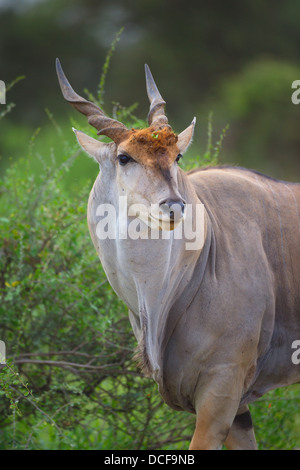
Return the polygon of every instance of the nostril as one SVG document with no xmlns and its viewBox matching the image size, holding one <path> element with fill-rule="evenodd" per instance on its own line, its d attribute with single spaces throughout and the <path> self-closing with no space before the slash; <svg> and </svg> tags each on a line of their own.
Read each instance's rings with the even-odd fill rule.
<svg viewBox="0 0 300 470">
<path fill-rule="evenodd" d="M 185 208 L 185 202 L 181 199 L 173 199 L 169 198 L 162 201 L 160 204 L 161 209 L 169 214 L 170 220 L 174 220 L 175 218 L 179 218 L 183 215 Z"/>
</svg>

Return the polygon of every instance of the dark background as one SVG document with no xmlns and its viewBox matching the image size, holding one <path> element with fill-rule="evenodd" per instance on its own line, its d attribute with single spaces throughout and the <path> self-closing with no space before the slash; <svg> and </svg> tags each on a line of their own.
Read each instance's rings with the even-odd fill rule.
<svg viewBox="0 0 300 470">
<path fill-rule="evenodd" d="M 0 162 L 3 169 L 9 157 L 16 158 L 20 155 L 25 138 L 31 135 L 37 127 L 47 127 L 49 122 L 44 109 L 50 110 L 66 130 L 70 128 L 70 118 L 75 112 L 62 99 L 55 73 L 55 58 L 59 57 L 72 86 L 81 95 L 86 87 L 92 92 L 96 90 L 104 61 L 110 45 L 122 26 L 124 30 L 113 56 L 106 83 L 105 108 L 109 115 L 112 110 L 112 102 L 117 101 L 126 107 L 138 101 L 139 106 L 135 113 L 145 119 L 148 109 L 148 102 L 145 90 L 144 63 L 148 63 L 167 105 L 167 114 L 175 132 L 181 132 L 196 115 L 197 123 L 194 146 L 190 150 L 195 157 L 205 150 L 208 113 L 212 111 L 215 141 L 226 124 L 230 125 L 221 153 L 220 162 L 251 167 L 282 179 L 300 180 L 299 143 L 300 106 L 291 103 L 292 82 L 300 78 L 299 48 L 300 44 L 300 3 L 296 0 L 279 1 L 253 0 L 236 1 L 206 0 L 202 1 L 160 0 L 0 0 L 0 79 L 8 83 L 21 75 L 27 76 L 8 93 L 7 101 L 12 101 L 17 105 L 0 125 Z M 47 133 L 46 146 L 51 145 L 51 136 Z"/>
</svg>

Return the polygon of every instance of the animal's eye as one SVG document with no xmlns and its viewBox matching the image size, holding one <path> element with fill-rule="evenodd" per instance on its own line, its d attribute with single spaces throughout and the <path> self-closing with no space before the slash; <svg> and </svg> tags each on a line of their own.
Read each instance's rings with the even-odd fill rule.
<svg viewBox="0 0 300 470">
<path fill-rule="evenodd" d="M 178 154 L 176 158 L 176 162 L 180 162 L 178 161 L 182 158 L 182 154 Z"/>
<path fill-rule="evenodd" d="M 125 165 L 129 162 L 133 160 L 130 156 L 124 154 L 120 154 L 119 156 L 118 154 L 118 158 L 120 165 L 124 166 Z"/>
</svg>

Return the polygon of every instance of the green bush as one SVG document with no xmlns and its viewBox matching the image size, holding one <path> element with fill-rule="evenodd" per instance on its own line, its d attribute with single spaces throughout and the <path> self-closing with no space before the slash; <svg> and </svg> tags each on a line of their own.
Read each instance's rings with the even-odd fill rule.
<svg viewBox="0 0 300 470">
<path fill-rule="evenodd" d="M 0 295 L 1 338 L 7 345 L 8 366 L 1 372 L 2 398 L 0 408 L 1 431 L 0 448 L 102 448 L 155 447 L 157 442 L 180 439 L 177 432 L 170 439 L 162 426 L 157 434 L 149 431 L 153 419 L 161 421 L 161 400 L 152 381 L 141 377 L 133 361 L 135 343 L 124 306 L 118 299 L 109 286 L 89 236 L 86 221 L 86 205 L 91 182 L 71 199 L 62 188 L 62 180 L 75 156 L 71 156 L 60 168 L 45 166 L 39 176 L 32 176 L 30 161 L 22 160 L 10 167 L 1 183 L 1 230 Z"/>
</svg>

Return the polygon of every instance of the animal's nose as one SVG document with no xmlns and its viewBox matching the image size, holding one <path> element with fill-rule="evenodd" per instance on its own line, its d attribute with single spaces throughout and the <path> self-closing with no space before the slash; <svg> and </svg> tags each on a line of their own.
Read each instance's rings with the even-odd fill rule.
<svg viewBox="0 0 300 470">
<path fill-rule="evenodd" d="M 183 216 L 185 208 L 185 203 L 186 202 L 181 199 L 173 199 L 170 198 L 163 200 L 159 205 L 163 213 L 167 213 L 169 216 L 170 220 L 175 221 L 179 219 Z"/>
</svg>

